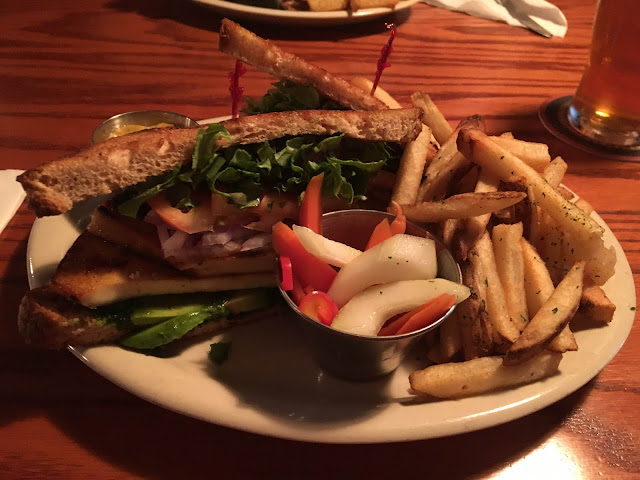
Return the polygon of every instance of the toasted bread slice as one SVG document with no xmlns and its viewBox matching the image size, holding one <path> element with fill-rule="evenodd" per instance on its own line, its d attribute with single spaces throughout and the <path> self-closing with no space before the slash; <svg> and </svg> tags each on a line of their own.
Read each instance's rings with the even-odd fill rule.
<svg viewBox="0 0 640 480">
<path fill-rule="evenodd" d="M 26 191 L 28 207 L 39 216 L 56 215 L 68 211 L 75 203 L 91 197 L 112 192 L 167 172 L 191 160 L 199 127 L 184 128 L 169 128 L 147 130 L 107 140 L 71 156 L 48 162 L 26 172 L 17 178 Z M 219 140 L 219 148 L 237 144 L 256 143 L 288 135 L 314 134 L 325 135 L 341 132 L 350 137 L 375 141 L 407 142 L 414 139 L 421 130 L 420 111 L 416 109 L 405 109 L 374 112 L 330 111 L 319 110 L 280 112 L 233 119 L 224 123 L 232 138 Z"/>
<path fill-rule="evenodd" d="M 70 299 L 91 308 L 141 296 L 152 295 L 223 291 L 240 289 L 277 286 L 273 271 L 199 278 L 190 276 L 173 268 L 164 262 L 137 255 L 126 248 L 101 239 L 88 232 L 83 232 L 74 243 L 58 266 L 51 283 L 58 292 Z"/>
<path fill-rule="evenodd" d="M 231 20 L 223 19 L 220 28 L 220 35 L 219 50 L 232 56 L 256 68 L 277 78 L 289 80 L 296 83 L 313 86 L 320 92 L 344 106 L 354 110 L 384 110 L 388 108 L 384 103 L 373 96 L 355 87 L 345 80 L 335 76 L 325 70 L 281 49 L 269 41 L 264 39 L 245 29 Z"/>
<path fill-rule="evenodd" d="M 18 319 L 18 329 L 26 342 L 42 348 L 61 349 L 70 344 L 77 346 L 87 346 L 115 342 L 131 333 L 126 330 L 120 330 L 115 324 L 107 323 L 99 317 L 96 311 L 73 302 L 63 297 L 50 286 L 45 286 L 29 291 L 21 302 Z M 271 318 L 284 314 L 281 304 L 270 308 L 206 322 L 188 333 L 184 337 L 209 334 L 214 335 L 232 326 L 258 320 Z"/>
</svg>

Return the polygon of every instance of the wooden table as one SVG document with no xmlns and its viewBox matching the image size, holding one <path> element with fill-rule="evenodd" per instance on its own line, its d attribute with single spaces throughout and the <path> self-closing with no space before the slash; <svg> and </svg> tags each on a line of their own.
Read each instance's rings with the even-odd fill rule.
<svg viewBox="0 0 640 480">
<path fill-rule="evenodd" d="M 27 239 L 34 216 L 23 206 L 0 237 L 0 478 L 284 478 L 411 478 L 418 475 L 433 478 L 640 478 L 640 385 L 637 365 L 640 361 L 640 330 L 636 324 L 621 351 L 593 381 L 560 402 L 530 416 L 487 430 L 444 439 L 384 445 L 316 445 L 262 437 L 196 421 L 145 403 L 98 376 L 66 352 L 39 351 L 25 346 L 17 334 L 15 321 L 20 299 L 27 288 L 25 261 Z M 92 129 L 106 116 L 133 109 L 158 108 L 182 112 L 196 119 L 229 114 L 227 74 L 234 62 L 217 51 L 219 15 L 186 0 L 68 0 L 61 2 L 34 0 L 0 6 L 0 168 L 28 168 L 86 146 Z M 552 153 L 563 156 L 571 168 L 565 183 L 590 201 L 611 227 L 627 253 L 637 288 L 640 283 L 639 218 L 640 164 L 636 161 L 607 161 L 580 152 L 555 140 L 539 123 L 536 110 L 543 100 L 575 91 L 586 58 L 595 0 L 556 0 L 570 22 L 566 38 L 545 39 L 526 30 L 418 4 L 401 25 L 390 67 L 384 74 L 382 86 L 404 103 L 418 87 L 430 93 L 451 123 L 474 112 L 483 114 L 491 131 L 511 130 L 519 137 L 549 143 Z M 283 47 L 342 76 L 372 75 L 379 50 L 388 37 L 381 20 L 367 24 L 320 29 L 280 27 L 243 23 Z M 243 79 L 247 94 L 260 95 L 272 79 L 252 69 Z"/>
</svg>

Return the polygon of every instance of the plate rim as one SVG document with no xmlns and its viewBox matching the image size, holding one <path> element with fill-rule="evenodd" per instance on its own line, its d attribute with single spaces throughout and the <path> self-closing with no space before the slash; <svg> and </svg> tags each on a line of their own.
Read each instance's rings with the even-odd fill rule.
<svg viewBox="0 0 640 480">
<path fill-rule="evenodd" d="M 402 0 L 393 8 L 387 8 L 383 7 L 364 9 L 354 12 L 345 10 L 325 12 L 293 11 L 247 5 L 225 0 L 190 0 L 196 3 L 209 7 L 222 12 L 234 14 L 246 18 L 256 18 L 266 21 L 285 23 L 301 23 L 309 25 L 332 25 L 361 22 L 371 19 L 404 11 L 422 0 Z"/>
</svg>

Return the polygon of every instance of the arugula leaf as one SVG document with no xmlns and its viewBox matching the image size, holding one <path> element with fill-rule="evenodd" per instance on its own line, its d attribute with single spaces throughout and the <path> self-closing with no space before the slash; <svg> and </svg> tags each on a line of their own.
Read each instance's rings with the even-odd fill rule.
<svg viewBox="0 0 640 480">
<path fill-rule="evenodd" d="M 136 217 L 143 204 L 150 198 L 176 184 L 177 178 L 180 171 L 180 167 L 176 167 L 172 172 L 164 176 L 153 178 L 141 185 L 132 187 L 128 200 L 121 203 L 117 207 L 120 214 L 132 217 Z"/>
<path fill-rule="evenodd" d="M 311 135 L 275 139 L 258 144 L 243 145 L 217 150 L 217 139 L 230 137 L 223 125 L 214 124 L 199 131 L 191 164 L 175 170 L 155 185 L 150 184 L 126 190 L 124 195 L 129 197 L 117 207 L 122 214 L 136 217 L 145 200 L 165 190 L 171 204 L 185 211 L 192 207 L 191 192 L 202 187 L 227 198 L 229 202 L 240 208 L 257 206 L 265 189 L 301 194 L 313 176 L 324 173 L 323 194 L 344 198 L 350 203 L 356 200 L 364 200 L 369 175 L 383 168 L 395 151 L 380 142 L 357 141 L 339 134 L 327 137 Z"/>
<path fill-rule="evenodd" d="M 231 342 L 218 342 L 210 344 L 209 359 L 219 365 L 222 364 L 228 360 L 229 353 L 231 345 Z"/>
<path fill-rule="evenodd" d="M 310 85 L 303 85 L 285 80 L 271 84 L 275 87 L 271 89 L 260 99 L 247 98 L 245 108 L 241 110 L 244 114 L 249 115 L 264 113 L 298 110 L 320 109 L 335 110 L 342 110 L 346 109 L 336 102 L 320 94 L 316 88 Z"/>
</svg>

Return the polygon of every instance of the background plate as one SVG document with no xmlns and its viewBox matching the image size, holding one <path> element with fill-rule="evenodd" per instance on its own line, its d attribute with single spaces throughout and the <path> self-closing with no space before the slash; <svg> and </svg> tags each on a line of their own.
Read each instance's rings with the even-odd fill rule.
<svg viewBox="0 0 640 480">
<path fill-rule="evenodd" d="M 614 319 L 608 327 L 575 332 L 580 351 L 565 354 L 558 374 L 545 380 L 518 388 L 455 401 L 426 401 L 414 398 L 409 392 L 408 376 L 410 372 L 427 364 L 426 360 L 412 355 L 395 373 L 384 379 L 366 383 L 351 383 L 331 377 L 316 366 L 305 350 L 295 323 L 288 317 L 237 327 L 224 334 L 209 338 L 201 337 L 180 345 L 172 358 L 159 358 L 127 351 L 116 346 L 84 347 L 69 347 L 72 352 L 92 369 L 133 394 L 171 410 L 213 423 L 260 434 L 298 440 L 334 443 L 371 443 L 432 438 L 476 430 L 513 420 L 543 408 L 573 392 L 593 378 L 615 355 L 628 335 L 634 319 L 635 291 L 629 264 L 618 242 L 600 217 L 595 217 L 605 228 L 605 242 L 615 247 L 618 258 L 616 273 L 605 286 L 606 293 L 617 306 Z M 30 234 L 27 253 L 29 281 L 32 288 L 46 283 L 58 263 L 86 223 L 89 214 L 100 200 L 94 200 L 76 208 L 68 215 L 36 219 Z M 229 361 L 219 367 L 208 361 L 209 344 L 219 340 L 232 341 Z"/>
<path fill-rule="evenodd" d="M 386 8 L 379 8 L 365 9 L 354 12 L 345 11 L 323 12 L 290 11 L 271 8 L 257 7 L 221 0 L 191 0 L 210 7 L 233 18 L 239 18 L 285 24 L 329 26 L 363 22 L 389 15 L 395 12 L 405 11 L 420 0 L 404 0 L 399 2 L 394 9 Z"/>
</svg>

